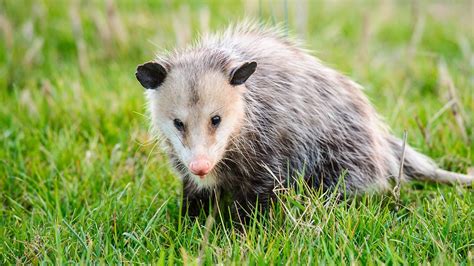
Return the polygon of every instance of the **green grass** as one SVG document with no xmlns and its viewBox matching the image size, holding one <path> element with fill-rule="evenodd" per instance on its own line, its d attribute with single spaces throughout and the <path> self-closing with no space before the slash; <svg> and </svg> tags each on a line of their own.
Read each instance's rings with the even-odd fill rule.
<svg viewBox="0 0 474 266">
<path fill-rule="evenodd" d="M 318 57 L 363 85 L 370 98 L 398 137 L 407 129 L 408 143 L 434 158 L 443 168 L 464 172 L 473 165 L 474 67 L 473 5 L 471 1 L 426 2 L 355 1 L 312 2 L 306 7 L 298 8 L 299 3 L 291 1 L 248 1 L 244 3 L 227 1 L 192 1 L 183 5 L 176 2 L 119 1 L 111 10 L 119 14 L 116 19 L 107 15 L 106 6 L 102 1 L 18 1 L 0 0 L 0 264 L 49 262 L 58 263 L 82 262 L 107 263 L 199 263 L 242 264 L 335 264 L 355 262 L 359 264 L 474 264 L 474 194 L 472 188 L 415 183 L 403 185 L 399 204 L 391 195 L 366 195 L 359 199 L 340 204 L 323 200 L 324 194 L 308 191 L 303 196 L 290 191 L 281 194 L 279 203 L 264 217 L 258 217 L 242 234 L 218 217 L 212 226 L 205 227 L 205 218 L 195 221 L 179 215 L 180 184 L 168 167 L 165 156 L 157 150 L 147 130 L 143 91 L 134 77 L 135 65 L 151 59 L 159 49 L 171 48 L 197 36 L 200 31 L 221 29 L 229 22 L 246 17 L 285 23 L 294 35 L 301 36 Z M 452 80 L 462 110 L 465 130 L 461 130 L 450 108 L 436 117 L 449 100 L 446 78 Z M 416 118 L 429 134 L 429 140 L 424 137 L 417 125 Z"/>
</svg>

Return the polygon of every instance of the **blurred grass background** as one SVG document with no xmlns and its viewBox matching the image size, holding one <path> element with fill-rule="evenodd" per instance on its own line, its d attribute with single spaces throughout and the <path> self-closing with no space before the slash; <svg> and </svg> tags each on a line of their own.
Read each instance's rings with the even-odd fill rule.
<svg viewBox="0 0 474 266">
<path fill-rule="evenodd" d="M 286 25 L 289 35 L 301 38 L 313 54 L 363 85 L 370 99 L 398 137 L 407 129 L 408 143 L 434 158 L 442 166 L 451 170 L 464 172 L 473 165 L 474 77 L 474 1 L 251 1 L 54 1 L 0 0 L 0 263 L 73 262 L 117 262 L 220 263 L 228 264 L 253 263 L 336 263 L 356 261 L 362 264 L 386 262 L 399 263 L 474 263 L 474 196 L 471 189 L 423 184 L 407 184 L 402 188 L 402 211 L 394 211 L 390 195 L 364 198 L 359 204 L 322 206 L 317 197 L 287 196 L 284 204 L 300 223 L 283 215 L 282 206 L 276 207 L 274 220 L 260 221 L 244 235 L 223 226 L 212 229 L 207 237 L 203 222 L 195 222 L 179 216 L 180 184 L 169 170 L 164 155 L 157 150 L 148 132 L 143 91 L 134 77 L 135 66 L 151 59 L 159 51 L 185 46 L 202 33 L 223 29 L 230 23 L 247 18 Z M 321 231 L 306 224 L 321 225 Z"/>
</svg>

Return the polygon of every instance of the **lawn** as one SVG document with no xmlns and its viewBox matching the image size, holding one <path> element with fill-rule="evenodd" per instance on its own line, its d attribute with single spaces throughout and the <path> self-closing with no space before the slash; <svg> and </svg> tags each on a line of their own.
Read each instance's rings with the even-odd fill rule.
<svg viewBox="0 0 474 266">
<path fill-rule="evenodd" d="M 265 215 L 256 215 L 252 223 L 239 231 L 218 214 L 214 220 L 203 217 L 196 220 L 180 216 L 181 184 L 170 169 L 166 158 L 150 135 L 143 90 L 134 77 L 136 65 L 149 60 L 158 52 L 189 43 L 201 33 L 222 29 L 229 23 L 248 18 L 281 24 L 288 29 L 288 34 L 302 39 L 315 56 L 363 85 L 366 93 L 398 137 L 407 131 L 410 144 L 435 159 L 444 168 L 465 173 L 473 164 L 474 152 L 474 6 L 472 1 L 269 1 L 104 1 L 21 1 L 0 0 L 0 264 L 29 263 L 72 263 L 235 264 L 407 264 L 474 264 L 474 194 L 472 188 L 420 183 L 403 184 L 399 200 L 392 195 L 364 195 L 354 201 L 338 202 L 319 192 L 302 188 L 307 192 L 281 191 L 277 204 Z"/>
</svg>

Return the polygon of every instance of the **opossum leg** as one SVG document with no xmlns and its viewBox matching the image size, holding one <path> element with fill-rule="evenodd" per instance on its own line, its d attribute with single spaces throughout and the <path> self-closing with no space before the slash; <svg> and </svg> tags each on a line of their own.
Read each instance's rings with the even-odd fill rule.
<svg viewBox="0 0 474 266">
<path fill-rule="evenodd" d="M 259 213 L 265 213 L 269 208 L 274 197 L 273 187 L 264 187 L 266 188 L 259 187 L 260 192 L 248 191 L 234 194 L 234 201 L 231 207 L 231 211 L 234 221 L 246 224 L 250 221 L 256 211 Z"/>
<path fill-rule="evenodd" d="M 188 183 L 192 181 L 185 181 L 183 185 L 183 202 L 181 210 L 183 215 L 187 215 L 190 217 L 196 217 L 203 213 L 207 216 L 211 213 L 211 208 L 215 199 L 215 193 L 213 190 L 201 189 L 195 188 L 194 184 Z"/>
</svg>

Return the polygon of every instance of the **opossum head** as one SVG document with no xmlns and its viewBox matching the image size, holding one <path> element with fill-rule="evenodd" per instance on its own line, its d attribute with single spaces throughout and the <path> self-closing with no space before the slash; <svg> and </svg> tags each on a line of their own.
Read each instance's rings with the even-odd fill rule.
<svg viewBox="0 0 474 266">
<path fill-rule="evenodd" d="M 243 95 L 246 91 L 245 82 L 254 72 L 256 68 L 256 62 L 247 62 L 235 64 L 227 69 L 192 67 L 188 64 L 182 65 L 167 65 L 154 62 L 149 62 L 137 67 L 136 78 L 146 90 L 153 127 L 159 131 L 164 137 L 170 152 L 175 159 L 179 160 L 179 165 L 184 169 L 178 169 L 182 174 L 190 176 L 199 187 L 211 187 L 217 183 L 215 172 L 215 167 L 223 158 L 233 139 L 241 129 L 245 114 L 245 106 Z"/>
</svg>

